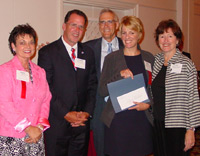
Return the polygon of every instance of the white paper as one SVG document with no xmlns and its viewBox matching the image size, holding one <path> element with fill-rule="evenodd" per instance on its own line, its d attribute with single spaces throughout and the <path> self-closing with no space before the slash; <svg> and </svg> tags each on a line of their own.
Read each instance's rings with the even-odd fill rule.
<svg viewBox="0 0 200 156">
<path fill-rule="evenodd" d="M 85 63 L 86 61 L 82 59 L 76 58 L 75 59 L 75 67 L 83 69 L 85 69 Z"/>
<path fill-rule="evenodd" d="M 134 102 L 142 102 L 148 99 L 148 97 L 146 91 L 144 87 L 140 87 L 142 88 L 139 88 L 135 90 L 130 92 L 117 97 L 118 102 L 122 110 L 126 109 L 134 105 L 133 101 Z"/>
<path fill-rule="evenodd" d="M 171 73 L 181 73 L 182 68 L 182 64 L 178 63 L 174 64 L 171 64 L 171 70 L 172 68 Z"/>
<path fill-rule="evenodd" d="M 19 80 L 27 82 L 29 82 L 29 73 L 28 72 L 16 70 L 16 79 Z"/>
</svg>

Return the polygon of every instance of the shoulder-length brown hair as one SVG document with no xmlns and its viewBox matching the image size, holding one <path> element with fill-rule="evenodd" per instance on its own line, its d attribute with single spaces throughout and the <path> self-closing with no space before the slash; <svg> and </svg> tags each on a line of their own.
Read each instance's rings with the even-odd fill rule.
<svg viewBox="0 0 200 156">
<path fill-rule="evenodd" d="M 163 32 L 167 32 L 170 27 L 172 31 L 178 40 L 178 43 L 176 47 L 180 50 L 182 50 L 183 46 L 183 34 L 179 26 L 174 20 L 170 19 L 167 20 L 164 20 L 160 22 L 155 31 L 155 34 L 154 35 L 157 46 L 159 47 L 158 38 L 159 40 L 159 35 L 165 33 Z"/>
</svg>

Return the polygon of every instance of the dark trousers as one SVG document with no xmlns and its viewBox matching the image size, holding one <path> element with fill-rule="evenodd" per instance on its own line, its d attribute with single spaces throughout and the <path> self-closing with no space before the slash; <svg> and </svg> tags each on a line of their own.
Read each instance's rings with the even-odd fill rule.
<svg viewBox="0 0 200 156">
<path fill-rule="evenodd" d="M 185 152 L 183 150 L 185 146 L 184 141 L 185 143 L 185 137 L 186 129 L 184 128 L 166 128 L 166 143 L 167 147 L 166 152 L 167 150 L 167 156 L 189 156 L 189 151 Z"/>
<path fill-rule="evenodd" d="M 88 143 L 86 143 L 86 135 L 85 133 L 81 133 L 73 136 L 64 137 L 62 138 L 58 138 L 56 143 L 56 147 L 55 152 L 56 150 L 56 156 L 87 156 L 87 153 Z"/>
<path fill-rule="evenodd" d="M 189 156 L 190 150 L 186 152 L 183 150 L 185 146 L 184 142 L 185 138 L 186 129 L 184 128 L 165 128 L 164 121 L 159 121 L 155 120 L 154 123 L 154 156 Z"/>
<path fill-rule="evenodd" d="M 66 135 L 59 135 L 55 137 L 56 131 L 55 134 L 54 134 L 47 130 L 47 131 L 45 134 L 46 155 L 47 156 L 87 156 L 88 147 L 89 137 L 89 126 L 83 127 L 73 128 L 67 129 Z"/>
</svg>

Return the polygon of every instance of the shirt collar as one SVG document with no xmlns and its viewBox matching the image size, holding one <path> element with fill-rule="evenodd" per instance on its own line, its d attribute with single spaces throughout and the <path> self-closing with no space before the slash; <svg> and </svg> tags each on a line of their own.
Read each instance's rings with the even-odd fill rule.
<svg viewBox="0 0 200 156">
<path fill-rule="evenodd" d="M 71 54 L 71 49 L 74 48 L 75 49 L 75 53 L 77 54 L 77 43 L 72 47 L 66 42 L 65 41 L 62 35 L 62 39 L 63 43 L 69 54 Z M 76 55 L 76 56 L 77 56 L 78 55 Z"/>
<path fill-rule="evenodd" d="M 176 63 L 178 60 L 178 58 L 181 53 L 179 49 L 177 47 L 176 52 L 168 62 L 169 64 L 173 63 Z M 164 52 L 162 52 L 161 55 L 161 61 L 163 64 L 164 60 Z"/>
<path fill-rule="evenodd" d="M 112 43 L 112 50 L 115 51 L 119 49 L 119 45 L 117 37 L 116 37 L 109 43 Z M 102 39 L 102 51 L 107 51 L 108 49 L 108 45 L 109 41 L 108 43 L 103 37 Z"/>
</svg>

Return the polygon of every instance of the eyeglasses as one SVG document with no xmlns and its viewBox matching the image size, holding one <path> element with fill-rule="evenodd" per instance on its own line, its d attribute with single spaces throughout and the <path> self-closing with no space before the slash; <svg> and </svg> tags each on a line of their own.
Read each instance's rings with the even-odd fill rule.
<svg viewBox="0 0 200 156">
<path fill-rule="evenodd" d="M 76 29 L 77 27 L 81 30 L 84 30 L 85 27 L 81 25 L 78 25 L 74 23 L 65 23 L 68 24 L 72 27 L 70 28 Z"/>
<path fill-rule="evenodd" d="M 98 22 L 102 25 L 109 24 L 107 25 L 111 25 L 116 21 L 114 20 L 109 20 L 107 21 L 100 21 Z"/>
</svg>

